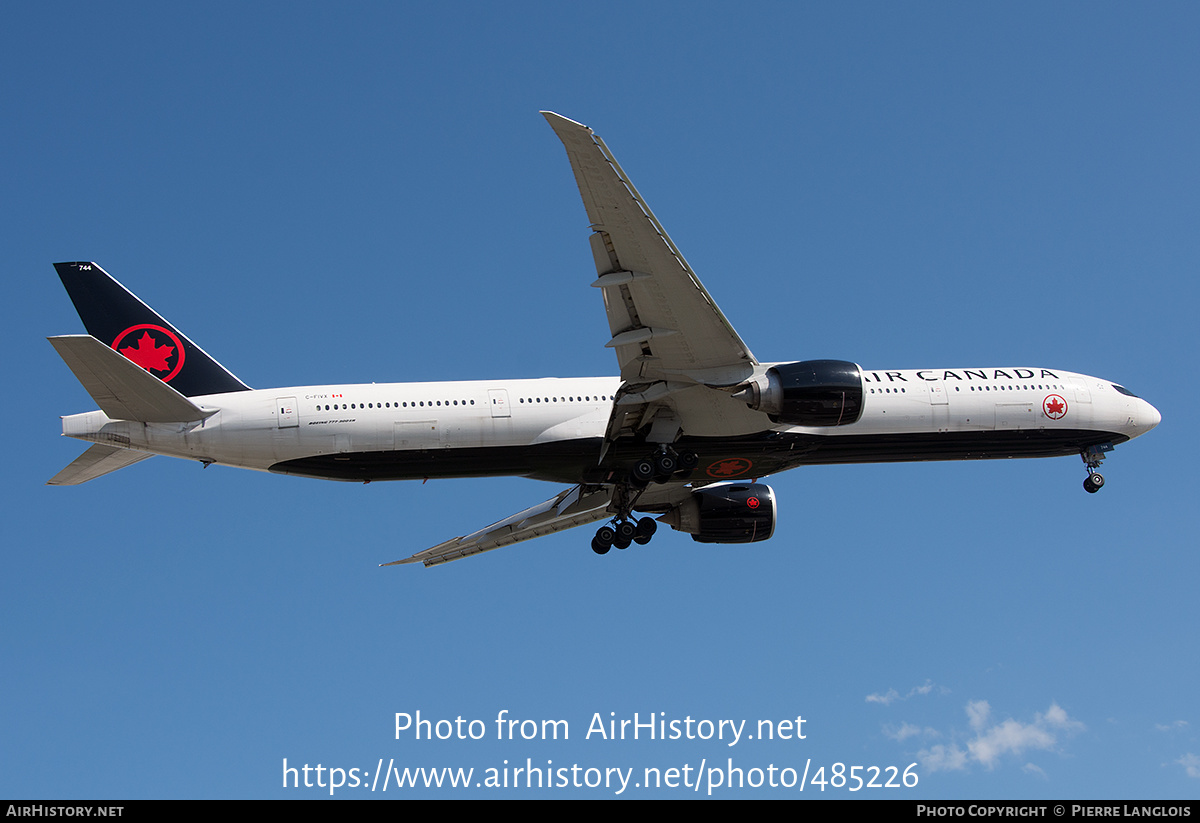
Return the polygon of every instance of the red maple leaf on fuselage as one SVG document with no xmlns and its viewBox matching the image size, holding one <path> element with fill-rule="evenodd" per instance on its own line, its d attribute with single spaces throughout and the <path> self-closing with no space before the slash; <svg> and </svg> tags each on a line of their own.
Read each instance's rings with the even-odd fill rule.
<svg viewBox="0 0 1200 823">
<path fill-rule="evenodd" d="M 166 360 L 175 353 L 175 347 L 169 345 L 159 346 L 149 332 L 144 332 L 142 336 L 138 339 L 136 347 L 128 347 L 120 349 L 120 353 L 139 366 L 148 370 L 165 371 L 171 369 Z"/>
<path fill-rule="evenodd" d="M 709 474 L 713 476 L 730 476 L 739 474 L 745 472 L 749 467 L 745 461 L 738 459 L 734 459 L 719 462 L 710 467 Z"/>
<path fill-rule="evenodd" d="M 1050 400 L 1047 405 L 1047 409 L 1051 415 L 1056 416 L 1062 415 L 1064 411 L 1064 406 L 1059 400 Z"/>
</svg>

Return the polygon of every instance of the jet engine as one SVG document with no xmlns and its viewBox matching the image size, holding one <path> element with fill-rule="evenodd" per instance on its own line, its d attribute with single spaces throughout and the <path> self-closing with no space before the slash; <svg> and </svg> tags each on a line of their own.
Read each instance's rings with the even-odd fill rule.
<svg viewBox="0 0 1200 823">
<path fill-rule="evenodd" d="M 863 403 L 863 382 L 860 367 L 852 362 L 832 360 L 815 360 L 775 365 L 735 396 L 745 401 L 750 408 L 764 412 L 775 423 L 819 427 L 848 425 L 857 421 L 861 415 Z"/>
<path fill-rule="evenodd" d="M 694 541 L 708 543 L 746 543 L 762 541 L 772 537 L 776 520 L 776 499 L 772 488 L 764 484 L 714 484 L 695 491 L 686 501 L 657 519 L 676 530 L 691 534 Z"/>
</svg>

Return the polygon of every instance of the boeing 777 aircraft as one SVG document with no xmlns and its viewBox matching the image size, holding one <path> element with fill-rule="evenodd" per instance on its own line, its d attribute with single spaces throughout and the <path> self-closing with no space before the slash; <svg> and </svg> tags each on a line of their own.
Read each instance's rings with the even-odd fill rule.
<svg viewBox="0 0 1200 823">
<path fill-rule="evenodd" d="M 727 320 L 605 145 L 589 128 L 554 113 L 542 113 L 566 148 L 593 232 L 589 238 L 608 321 L 619 377 L 250 388 L 92 262 L 62 263 L 55 266 L 89 334 L 48 338 L 101 409 L 62 418 L 63 434 L 94 444 L 48 482 L 59 486 L 82 483 L 157 454 L 305 477 L 358 481 L 518 475 L 568 485 L 549 500 L 468 535 L 455 537 L 398 562 L 433 566 L 531 538 L 601 521 L 591 545 L 598 554 L 650 541 L 660 521 L 705 543 L 745 543 L 768 539 L 774 531 L 777 502 L 772 489 L 756 480 L 800 465 L 1081 455 L 1087 471 L 1084 488 L 1095 493 L 1105 482 L 1097 470 L 1107 451 L 1157 426 L 1159 411 L 1117 383 L 1059 369 L 1027 366 L 877 370 L 834 359 L 761 364 Z"/>
</svg>

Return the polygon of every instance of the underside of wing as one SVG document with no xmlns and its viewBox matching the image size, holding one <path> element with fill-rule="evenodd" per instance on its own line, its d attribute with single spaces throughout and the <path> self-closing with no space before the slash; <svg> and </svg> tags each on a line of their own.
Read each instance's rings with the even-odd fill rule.
<svg viewBox="0 0 1200 823">
<path fill-rule="evenodd" d="M 522 541 L 591 523 L 611 516 L 607 509 L 612 495 L 611 487 L 586 491 L 580 485 L 564 491 L 547 501 L 518 513 L 467 536 L 457 537 L 401 560 L 380 565 L 393 565 L 423 563 L 427 568 Z"/>
<path fill-rule="evenodd" d="M 625 436 L 641 433 L 651 442 L 669 444 L 681 435 L 716 436 L 761 431 L 765 419 L 731 397 L 733 389 L 754 377 L 759 364 L 700 281 L 601 139 L 587 127 L 551 112 L 541 112 L 565 146 L 593 232 L 590 241 L 598 278 L 593 284 L 602 290 L 611 334 L 608 346 L 616 351 L 623 381 L 607 431 L 606 446 Z"/>
<path fill-rule="evenodd" d="M 679 379 L 711 385 L 732 385 L 749 378 L 756 361 L 599 137 L 590 128 L 550 112 L 541 112 L 565 146 L 593 231 L 591 245 L 599 279 L 593 284 L 603 290 L 612 338 L 607 345 L 616 350 L 622 378 L 628 382 L 664 379 Z"/>
</svg>

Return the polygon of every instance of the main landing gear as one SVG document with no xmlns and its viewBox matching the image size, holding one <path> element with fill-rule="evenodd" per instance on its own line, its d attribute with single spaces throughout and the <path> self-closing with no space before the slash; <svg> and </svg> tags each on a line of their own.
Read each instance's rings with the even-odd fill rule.
<svg viewBox="0 0 1200 823">
<path fill-rule="evenodd" d="M 1083 484 L 1084 489 L 1089 493 L 1096 493 L 1105 483 L 1104 477 L 1099 473 L 1098 469 L 1105 457 L 1105 453 L 1113 449 L 1112 444 L 1102 444 L 1088 447 L 1081 451 L 1081 456 L 1088 470 L 1088 475 Z"/>
<path fill-rule="evenodd" d="M 628 479 L 617 485 L 612 499 L 616 505 L 616 516 L 611 523 L 601 526 L 597 531 L 591 543 L 593 551 L 601 555 L 606 554 L 613 546 L 623 550 L 633 543 L 645 546 L 657 531 L 657 523 L 652 517 L 632 518 L 633 507 L 641 493 L 651 482 L 660 483 L 687 479 L 698 465 L 699 459 L 695 453 L 689 451 L 680 453 L 665 445 L 661 445 L 655 453 L 638 461 L 632 466 Z"/>
<path fill-rule="evenodd" d="M 640 519 L 628 519 L 622 520 L 612 525 L 604 525 L 598 529 L 592 541 L 592 550 L 601 555 L 606 554 L 612 546 L 623 550 L 633 543 L 644 545 L 648 543 L 657 529 L 657 524 L 652 517 L 644 517 Z"/>
<path fill-rule="evenodd" d="M 636 462 L 631 469 L 629 483 L 635 489 L 645 488 L 651 481 L 662 484 L 673 480 L 683 480 L 689 477 L 698 464 L 699 458 L 695 453 L 690 451 L 679 453 L 665 445 L 661 445 L 657 452 Z"/>
</svg>

